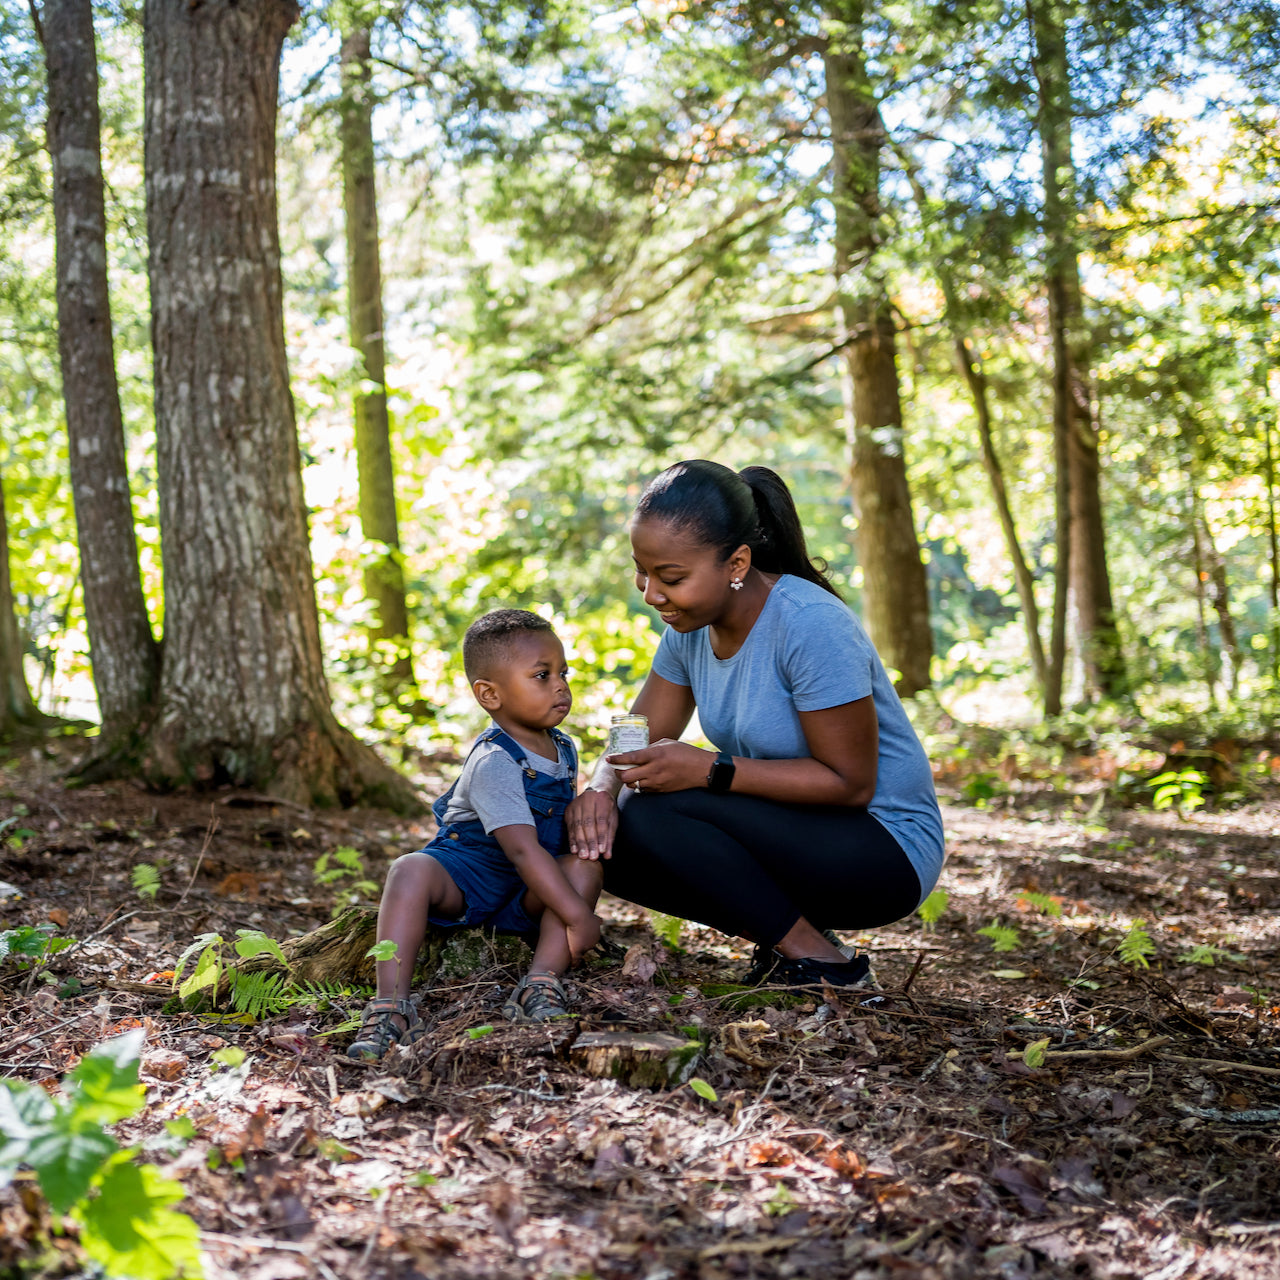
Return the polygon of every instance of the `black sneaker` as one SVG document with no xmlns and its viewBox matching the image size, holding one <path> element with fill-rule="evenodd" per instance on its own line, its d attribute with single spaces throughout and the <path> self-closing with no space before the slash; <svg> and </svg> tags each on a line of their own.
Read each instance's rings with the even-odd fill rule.
<svg viewBox="0 0 1280 1280">
<path fill-rule="evenodd" d="M 750 966 L 741 979 L 742 985 L 755 986 L 761 985 L 768 981 L 776 966 L 785 959 L 775 950 L 757 944 L 754 949 Z M 833 945 L 852 958 L 852 952 L 831 929 L 822 930 L 822 936 Z"/>
<path fill-rule="evenodd" d="M 869 958 L 865 955 L 857 955 L 853 959 L 838 963 L 811 958 L 789 959 L 780 956 L 768 978 L 769 984 L 796 988 L 821 987 L 824 982 L 833 987 L 852 987 L 868 984 L 871 978 Z"/>
</svg>

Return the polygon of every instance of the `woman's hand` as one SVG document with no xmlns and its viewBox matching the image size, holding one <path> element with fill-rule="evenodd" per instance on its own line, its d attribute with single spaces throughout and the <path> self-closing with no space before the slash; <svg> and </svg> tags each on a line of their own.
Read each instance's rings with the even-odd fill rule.
<svg viewBox="0 0 1280 1280">
<path fill-rule="evenodd" d="M 672 792 L 705 786 L 707 776 L 716 758 L 716 753 L 669 739 L 663 739 L 645 749 L 605 756 L 607 763 L 614 767 L 621 782 L 639 792 Z"/>
<path fill-rule="evenodd" d="M 568 832 L 570 852 L 581 859 L 592 860 L 611 858 L 613 840 L 618 824 L 618 807 L 613 795 L 608 791 L 589 788 L 569 802 L 565 814 L 566 828 Z"/>
</svg>

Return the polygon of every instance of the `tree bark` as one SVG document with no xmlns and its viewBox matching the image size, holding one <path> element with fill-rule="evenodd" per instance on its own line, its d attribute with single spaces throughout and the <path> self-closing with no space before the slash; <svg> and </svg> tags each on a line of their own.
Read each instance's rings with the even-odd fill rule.
<svg viewBox="0 0 1280 1280">
<path fill-rule="evenodd" d="M 279 59 L 285 34 L 299 13 L 295 0 L 204 0 L 196 5 L 147 0 L 145 11 L 146 172 L 161 531 L 165 570 L 165 647 L 159 709 L 142 769 L 156 784 L 231 781 L 302 803 L 365 802 L 418 807 L 408 784 L 338 726 L 332 714 L 322 663 L 300 464 L 284 339 L 275 174 L 275 137 Z"/>
<path fill-rule="evenodd" d="M 409 644 L 409 621 L 400 548 L 385 377 L 384 325 L 373 134 L 373 103 L 369 67 L 371 35 L 369 26 L 356 26 L 343 34 L 341 49 L 340 139 L 348 270 L 347 284 L 350 343 L 359 355 L 360 386 L 353 399 L 359 487 L 359 510 L 364 537 L 379 548 L 367 562 L 364 577 L 365 592 L 377 615 L 369 633 L 375 663 L 381 668 L 385 692 L 405 707 L 418 703 Z"/>
<path fill-rule="evenodd" d="M 24 671 L 22 644 L 13 601 L 8 550 L 7 523 L 3 484 L 0 479 L 0 741 L 39 727 L 46 719 L 38 710 L 31 695 Z"/>
<path fill-rule="evenodd" d="M 91 0 L 45 0 L 38 19 L 48 74 L 48 138 L 53 174 L 59 345 L 69 444 L 69 457 L 90 652 L 105 741 L 137 731 L 151 707 L 158 683 L 160 659 L 142 590 L 114 356 L 107 271 L 106 223 L 101 160 L 96 50 Z"/>
<path fill-rule="evenodd" d="M 1033 63 L 1039 93 L 1037 125 L 1041 143 L 1043 184 L 1043 227 L 1046 244 L 1046 282 L 1054 366 L 1054 424 L 1057 483 L 1058 558 L 1054 626 L 1050 663 L 1052 701 L 1060 708 L 1062 663 L 1065 657 L 1065 600 L 1060 591 L 1069 589 L 1086 696 L 1117 696 L 1125 692 L 1125 670 L 1109 579 L 1100 488 L 1099 434 L 1089 385 L 1090 343 L 1085 329 L 1074 228 L 1077 202 L 1072 152 L 1072 106 L 1066 38 L 1057 0 L 1027 0 Z"/>
<path fill-rule="evenodd" d="M 926 576 L 917 538 L 906 471 L 905 444 L 893 318 L 885 284 L 877 269 L 880 163 L 886 134 L 862 55 L 862 0 L 849 0 L 828 12 L 838 27 L 824 52 L 826 95 L 832 139 L 835 265 L 841 333 L 846 432 L 852 453 L 851 482 L 857 526 L 854 545 L 863 577 L 863 614 L 870 636 L 887 665 L 899 672 L 898 692 L 907 697 L 929 687 L 932 646 Z"/>
</svg>

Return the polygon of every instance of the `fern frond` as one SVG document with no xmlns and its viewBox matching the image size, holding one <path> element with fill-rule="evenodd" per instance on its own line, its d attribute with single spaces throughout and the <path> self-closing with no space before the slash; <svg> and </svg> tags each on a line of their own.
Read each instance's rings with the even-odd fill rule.
<svg viewBox="0 0 1280 1280">
<path fill-rule="evenodd" d="M 1122 962 L 1135 968 L 1149 968 L 1149 957 L 1154 955 L 1156 951 L 1155 944 L 1146 929 L 1144 920 L 1136 919 L 1132 923 L 1128 931 L 1119 943 L 1117 950 Z"/>
</svg>

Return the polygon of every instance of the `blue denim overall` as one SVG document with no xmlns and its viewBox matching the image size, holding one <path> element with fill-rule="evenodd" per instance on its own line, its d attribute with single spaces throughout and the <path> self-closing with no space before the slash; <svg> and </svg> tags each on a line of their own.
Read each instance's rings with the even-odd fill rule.
<svg viewBox="0 0 1280 1280">
<path fill-rule="evenodd" d="M 444 820 L 458 783 L 457 779 L 447 792 L 433 803 L 432 810 L 440 826 L 436 835 L 423 850 L 443 865 L 465 898 L 464 914 L 456 919 L 429 918 L 431 924 L 448 927 L 487 925 L 499 931 L 522 934 L 537 929 L 537 924 L 520 905 L 527 888 L 495 837 L 486 833 L 479 819 L 447 824 Z M 479 736 L 471 751 L 490 741 L 502 746 L 521 768 L 526 799 L 531 811 L 540 845 L 555 857 L 564 851 L 564 811 L 576 793 L 577 755 L 571 739 L 554 728 L 549 731 L 562 762 L 569 765 L 568 776 L 559 780 L 532 767 L 523 748 L 496 725 Z"/>
</svg>

